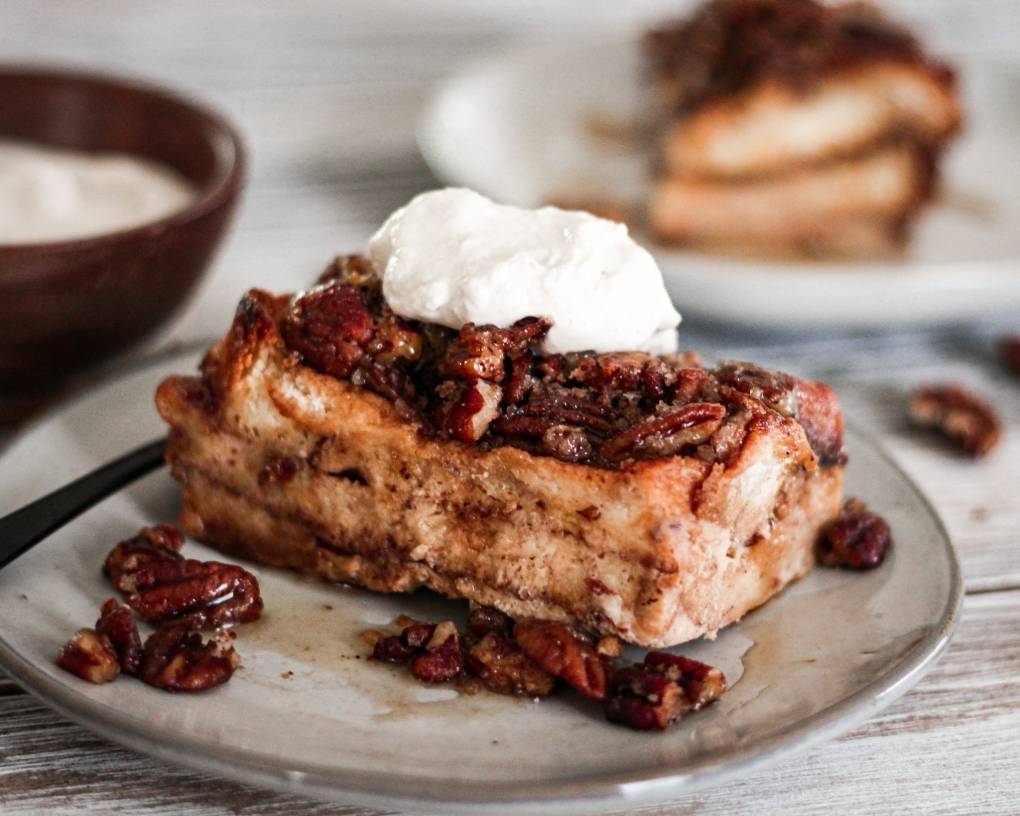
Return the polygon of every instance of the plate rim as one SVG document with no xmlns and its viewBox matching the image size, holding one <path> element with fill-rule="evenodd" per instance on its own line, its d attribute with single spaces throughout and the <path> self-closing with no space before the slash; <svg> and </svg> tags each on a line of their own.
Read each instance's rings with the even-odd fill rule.
<svg viewBox="0 0 1020 816">
<path fill-rule="evenodd" d="M 19 653 L 0 633 L 0 665 L 31 695 L 74 722 L 124 747 L 205 773 L 212 773 L 246 784 L 330 800 L 392 808 L 435 809 L 427 812 L 464 813 L 495 810 L 549 814 L 575 811 L 579 808 L 602 810 L 669 801 L 777 763 L 816 744 L 843 735 L 904 695 L 937 663 L 958 628 L 964 592 L 961 568 L 952 541 L 941 517 L 923 492 L 878 442 L 850 422 L 846 428 L 853 445 L 866 447 L 901 479 L 935 525 L 948 567 L 950 589 L 940 616 L 898 662 L 851 695 L 826 708 L 739 749 L 721 749 L 666 772 L 627 770 L 615 773 L 530 783 L 527 790 L 512 782 L 441 782 L 433 790 L 428 780 L 411 777 L 400 778 L 384 771 L 337 771 L 324 766 L 287 762 L 248 750 L 210 744 L 208 740 L 188 737 L 164 744 L 145 721 L 121 710 L 99 713 L 90 698 L 60 684 Z M 102 390 L 161 365 L 195 358 L 195 346 L 172 354 L 160 355 L 106 378 L 74 398 L 47 411 L 20 431 L 0 451 L 0 465 L 6 453 L 25 437 L 55 421 Z"/>
</svg>

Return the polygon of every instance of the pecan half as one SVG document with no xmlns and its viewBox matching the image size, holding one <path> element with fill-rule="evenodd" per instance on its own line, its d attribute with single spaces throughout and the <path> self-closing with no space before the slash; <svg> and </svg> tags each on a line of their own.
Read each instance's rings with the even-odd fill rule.
<svg viewBox="0 0 1020 816">
<path fill-rule="evenodd" d="M 657 457 L 672 455 L 689 445 L 699 445 L 708 440 L 721 425 L 726 415 L 725 407 L 717 403 L 691 403 L 633 426 L 609 439 L 600 449 L 601 456 L 610 461 L 626 458 Z"/>
<path fill-rule="evenodd" d="M 196 629 L 214 628 L 230 624 L 254 621 L 260 617 L 263 606 L 257 579 L 241 567 L 217 562 L 203 562 L 187 559 L 173 565 L 166 565 L 154 574 L 151 583 L 138 582 L 136 591 L 125 595 L 125 602 L 147 622 L 158 623 L 186 617 L 190 625 Z"/>
<path fill-rule="evenodd" d="M 913 423 L 920 427 L 938 432 L 964 452 L 973 456 L 983 456 L 990 452 L 999 441 L 1002 431 L 1001 423 L 996 413 L 986 402 L 970 391 L 958 385 L 932 385 L 917 390 L 911 395 L 908 405 L 908 414 Z"/>
<path fill-rule="evenodd" d="M 879 516 L 869 511 L 863 501 L 853 498 L 845 503 L 837 519 L 827 527 L 816 546 L 816 555 L 819 563 L 829 567 L 843 567 L 854 570 L 867 570 L 875 568 L 882 563 L 891 544 L 891 532 L 886 522 Z"/>
<path fill-rule="evenodd" d="M 147 622 L 156 623 L 187 617 L 187 621 L 194 629 L 213 628 L 234 623 L 250 622 L 260 617 L 263 607 L 257 578 L 239 566 L 212 561 L 206 562 L 183 558 L 178 551 L 182 541 L 180 533 L 169 524 L 154 528 L 145 528 L 135 537 L 117 545 L 106 560 L 105 569 L 114 585 L 124 596 L 126 603 Z"/>
<path fill-rule="evenodd" d="M 120 672 L 120 665 L 113 645 L 107 636 L 92 629 L 82 628 L 61 649 L 56 658 L 57 666 L 91 683 L 100 684 L 114 681 Z"/>
<path fill-rule="evenodd" d="M 110 598 L 102 605 L 100 617 L 95 626 L 96 632 L 107 637 L 111 644 L 117 657 L 121 670 L 126 674 L 134 676 L 138 674 L 142 649 L 141 641 L 137 626 L 130 607 L 119 603 L 114 598 Z"/>
<path fill-rule="evenodd" d="M 170 624 L 158 630 L 147 639 L 144 645 L 139 675 L 142 680 L 148 684 L 171 692 L 196 692 L 206 690 L 222 684 L 229 680 L 240 662 L 240 658 L 234 649 L 228 633 L 221 631 L 208 641 L 204 641 L 201 635 L 184 624 Z"/>
<path fill-rule="evenodd" d="M 606 701 L 605 712 L 608 720 L 626 725 L 637 730 L 662 730 L 686 714 L 710 704 L 719 698 L 726 689 L 725 678 L 719 670 L 695 660 L 667 653 L 651 652 L 646 655 L 643 663 L 620 669 L 613 675 L 610 691 Z"/>
<path fill-rule="evenodd" d="M 585 697 L 591 699 L 603 699 L 606 693 L 608 680 L 608 667 L 606 662 L 591 645 L 582 639 L 564 624 L 543 620 L 527 619 L 518 622 L 514 628 L 514 638 L 524 654 L 549 674 L 563 679 Z"/>
</svg>

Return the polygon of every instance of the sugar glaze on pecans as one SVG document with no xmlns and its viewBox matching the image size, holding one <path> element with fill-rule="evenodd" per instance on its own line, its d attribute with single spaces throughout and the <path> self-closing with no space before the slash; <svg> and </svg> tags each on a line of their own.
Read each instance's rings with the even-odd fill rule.
<svg viewBox="0 0 1020 816">
<path fill-rule="evenodd" d="M 490 449 L 511 445 L 534 454 L 605 468 L 624 468 L 631 462 L 683 454 L 694 455 L 711 462 L 726 462 L 735 456 L 754 422 L 791 418 L 800 423 L 822 466 L 844 462 L 841 419 L 835 397 L 827 387 L 743 363 L 724 363 L 712 370 L 701 368 L 693 355 L 652 356 L 638 352 L 543 354 L 540 347 L 552 324 L 540 317 L 525 317 L 508 327 L 468 324 L 456 331 L 437 325 L 404 320 L 395 315 L 382 297 L 381 285 L 366 257 L 355 255 L 338 258 L 313 288 L 293 299 L 278 328 L 289 349 L 306 365 L 326 375 L 347 380 L 391 400 L 403 418 L 419 423 L 425 432 Z"/>
</svg>

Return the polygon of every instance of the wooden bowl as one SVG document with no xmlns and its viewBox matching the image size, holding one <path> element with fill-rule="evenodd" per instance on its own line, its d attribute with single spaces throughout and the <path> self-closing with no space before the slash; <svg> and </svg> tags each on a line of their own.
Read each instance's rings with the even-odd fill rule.
<svg viewBox="0 0 1020 816">
<path fill-rule="evenodd" d="M 78 150 L 115 151 L 146 157 L 174 168 L 198 188 L 198 196 L 186 209 L 141 226 L 92 237 L 44 244 L 0 245 L 0 420 L 11 420 L 87 366 L 125 350 L 159 328 L 178 310 L 204 273 L 224 235 L 240 194 L 245 172 L 245 151 L 238 133 L 220 115 L 168 91 L 132 81 L 71 70 L 0 65 L 0 136 Z"/>
</svg>

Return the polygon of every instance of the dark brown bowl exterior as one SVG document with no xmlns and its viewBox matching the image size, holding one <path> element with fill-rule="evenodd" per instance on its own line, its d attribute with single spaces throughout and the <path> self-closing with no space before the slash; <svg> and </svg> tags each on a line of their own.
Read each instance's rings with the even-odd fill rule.
<svg viewBox="0 0 1020 816">
<path fill-rule="evenodd" d="M 140 227 L 86 239 L 35 245 L 0 245 L 0 404 L 0 413 L 10 420 L 14 404 L 24 404 L 39 393 L 53 390 L 72 373 L 130 347 L 165 323 L 185 301 L 207 268 L 233 214 L 245 176 L 245 152 L 238 134 L 222 117 L 172 93 L 132 82 L 73 71 L 0 67 L 0 136 L 83 150 L 117 151 L 143 156 L 171 166 L 195 184 L 200 193 L 192 204 L 176 214 Z"/>
</svg>

